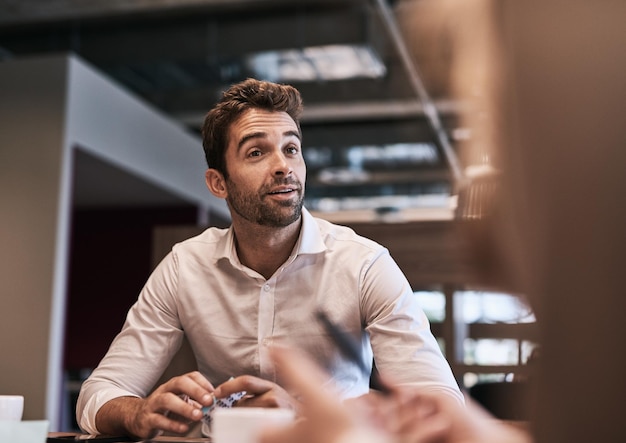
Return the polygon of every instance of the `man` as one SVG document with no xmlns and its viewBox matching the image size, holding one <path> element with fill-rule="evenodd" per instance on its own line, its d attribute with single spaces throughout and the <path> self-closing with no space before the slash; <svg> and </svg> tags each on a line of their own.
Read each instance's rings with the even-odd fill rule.
<svg viewBox="0 0 626 443">
<path fill-rule="evenodd" d="M 175 246 L 150 277 L 106 356 L 82 387 L 77 407 L 77 419 L 82 429 L 90 433 L 127 434 L 145 439 L 160 430 L 181 434 L 201 418 L 201 407 L 213 404 L 213 400 L 242 390 L 248 393 L 236 406 L 295 407 L 298 401 L 275 383 L 274 369 L 266 351 L 269 344 L 280 341 L 300 348 L 328 370 L 344 399 L 368 393 L 369 377 L 361 371 L 359 363 L 371 368 L 373 356 L 379 370 L 396 383 L 447 392 L 462 402 L 462 396 L 408 283 L 386 249 L 346 228 L 313 218 L 303 206 L 306 169 L 301 149 L 302 137 L 298 119 L 303 106 L 300 95 L 294 87 L 249 79 L 230 88 L 213 110 L 208 113 L 203 128 L 203 144 L 208 165 L 206 184 L 211 193 L 226 200 L 233 220 L 230 229 L 211 229 Z M 351 362 L 337 351 L 314 317 L 319 308 L 358 338 L 365 329 L 369 334 L 362 347 L 362 362 Z M 184 334 L 188 338 L 198 363 L 198 371 L 173 378 L 149 393 L 180 345 Z"/>
</svg>

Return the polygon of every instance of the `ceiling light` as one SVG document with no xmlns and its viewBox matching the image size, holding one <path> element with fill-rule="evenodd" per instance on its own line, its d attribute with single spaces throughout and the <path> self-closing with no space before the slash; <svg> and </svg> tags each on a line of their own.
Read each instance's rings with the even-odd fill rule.
<svg viewBox="0 0 626 443">
<path fill-rule="evenodd" d="M 246 57 L 245 62 L 257 77 L 276 82 L 305 81 L 322 81 L 341 80 L 357 78 L 380 78 L 386 74 L 386 68 L 372 48 L 367 45 L 327 45 L 294 49 L 262 52 L 253 54 Z"/>
</svg>

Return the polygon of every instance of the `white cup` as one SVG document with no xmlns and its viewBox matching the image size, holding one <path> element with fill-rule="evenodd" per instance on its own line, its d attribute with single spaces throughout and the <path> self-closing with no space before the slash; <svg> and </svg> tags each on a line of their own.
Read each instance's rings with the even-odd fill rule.
<svg viewBox="0 0 626 443">
<path fill-rule="evenodd" d="M 213 411 L 212 418 L 212 443 L 257 443 L 259 434 L 263 428 L 270 426 L 279 426 L 288 424 L 293 421 L 295 416 L 294 411 L 288 409 L 280 408 L 234 407 L 236 408 L 218 408 Z"/>
<path fill-rule="evenodd" d="M 22 419 L 23 410 L 24 402 L 24 397 L 19 395 L 0 395 L 0 420 L 19 421 Z"/>
</svg>

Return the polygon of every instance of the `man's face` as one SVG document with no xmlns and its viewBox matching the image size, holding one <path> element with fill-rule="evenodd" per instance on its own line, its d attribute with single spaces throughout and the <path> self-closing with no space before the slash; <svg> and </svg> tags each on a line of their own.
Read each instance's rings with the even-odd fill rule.
<svg viewBox="0 0 626 443">
<path fill-rule="evenodd" d="M 226 165 L 229 177 L 225 181 L 227 194 L 226 199 L 234 214 L 250 222 L 273 227 L 285 227 L 300 219 L 303 202 L 306 168 L 301 149 L 301 142 L 298 129 L 292 118 L 286 112 L 272 112 L 251 108 L 230 126 L 226 155 Z"/>
</svg>

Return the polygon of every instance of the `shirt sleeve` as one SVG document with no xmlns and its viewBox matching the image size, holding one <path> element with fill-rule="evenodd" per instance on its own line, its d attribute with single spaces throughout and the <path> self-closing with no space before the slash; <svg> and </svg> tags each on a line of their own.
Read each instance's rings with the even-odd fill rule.
<svg viewBox="0 0 626 443">
<path fill-rule="evenodd" d="M 98 411 L 105 403 L 115 398 L 124 396 L 145 397 L 152 389 L 182 343 L 183 333 L 178 316 L 174 294 L 177 286 L 176 257 L 171 252 L 157 267 L 144 286 L 137 301 L 130 309 L 123 327 L 112 343 L 107 353 L 97 367 L 83 384 L 77 401 L 76 416 L 78 424 L 83 431 L 96 434 L 95 418 Z"/>
<path fill-rule="evenodd" d="M 430 329 L 430 324 L 406 278 L 387 250 L 383 249 L 363 270 L 362 283 L 362 314 L 364 323 L 369 334 L 376 366 L 383 376 L 396 385 L 409 385 L 420 389 L 444 392 L 456 398 L 460 403 L 464 403 L 464 398 L 453 375 L 451 369 Z"/>
</svg>

